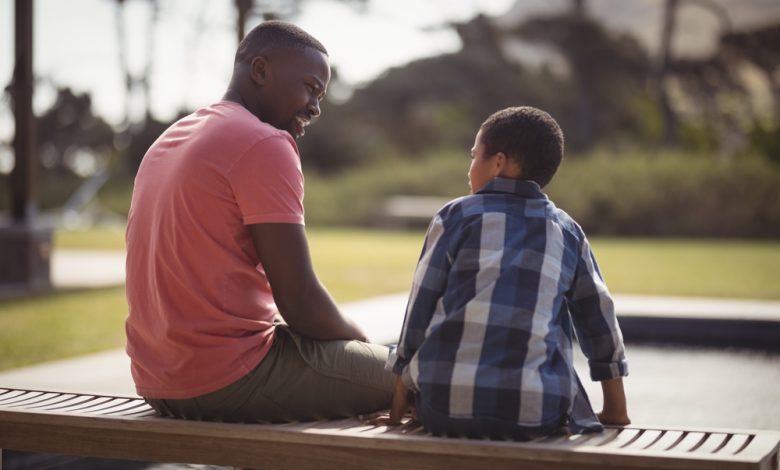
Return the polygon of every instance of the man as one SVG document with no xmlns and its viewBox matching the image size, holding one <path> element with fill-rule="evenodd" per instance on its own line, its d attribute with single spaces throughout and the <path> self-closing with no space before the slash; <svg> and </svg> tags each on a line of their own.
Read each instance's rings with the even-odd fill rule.
<svg viewBox="0 0 780 470">
<path fill-rule="evenodd" d="M 173 124 L 147 151 L 136 177 L 127 229 L 127 349 L 137 390 L 160 413 L 182 418 L 246 422 L 304 420 L 348 416 L 389 407 L 392 394 L 393 376 L 383 368 L 388 349 L 366 343 L 366 335 L 349 319 L 344 317 L 313 271 L 304 227 L 303 177 L 295 138 L 300 138 L 311 119 L 318 116 L 330 77 L 327 51 L 316 39 L 292 24 L 270 20 L 253 29 L 238 46 L 231 83 L 221 102 L 201 109 Z M 273 320 L 278 312 L 287 324 Z"/>
</svg>

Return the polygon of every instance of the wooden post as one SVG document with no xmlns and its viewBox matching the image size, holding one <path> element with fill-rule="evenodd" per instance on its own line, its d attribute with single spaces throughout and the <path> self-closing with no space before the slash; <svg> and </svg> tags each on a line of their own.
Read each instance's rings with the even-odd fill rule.
<svg viewBox="0 0 780 470">
<path fill-rule="evenodd" d="M 32 110 L 33 81 L 33 20 L 34 0 L 15 0 L 15 64 L 12 87 L 13 107 L 15 118 L 15 130 L 14 143 L 15 163 L 10 178 L 11 202 L 11 224 L 0 221 L 0 296 L 8 292 L 12 294 L 50 289 L 50 260 L 52 241 L 52 230 L 37 223 L 37 186 L 39 161 L 36 150 L 35 118 Z"/>
<path fill-rule="evenodd" d="M 10 177 L 11 187 L 11 215 L 14 222 L 30 226 L 37 212 L 36 192 L 37 168 L 39 164 L 36 154 L 35 143 L 35 124 L 32 106 L 33 76 L 33 1 L 25 0 L 15 0 L 15 63 L 12 92 L 15 121 L 14 151 L 15 155 L 15 165 Z"/>
</svg>

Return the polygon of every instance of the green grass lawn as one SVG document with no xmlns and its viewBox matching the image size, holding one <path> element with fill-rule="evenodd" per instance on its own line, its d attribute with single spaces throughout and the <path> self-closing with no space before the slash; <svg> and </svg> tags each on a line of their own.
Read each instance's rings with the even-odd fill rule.
<svg viewBox="0 0 780 470">
<path fill-rule="evenodd" d="M 593 239 L 594 251 L 612 293 L 751 298 L 780 300 L 780 241 L 726 241 L 627 239 Z M 122 287 L 87 291 L 65 292 L 25 299 L 0 300 L 0 370 L 122 346 L 124 342 L 123 322 L 126 315 L 126 306 Z M 316 272 L 339 303 L 377 295 L 405 291 L 409 287 L 422 242 L 422 232 L 382 232 L 353 229 L 314 229 L 308 230 Z M 59 231 L 54 242 L 58 248 L 98 249 L 124 249 L 122 230 L 99 230 L 90 232 Z"/>
</svg>

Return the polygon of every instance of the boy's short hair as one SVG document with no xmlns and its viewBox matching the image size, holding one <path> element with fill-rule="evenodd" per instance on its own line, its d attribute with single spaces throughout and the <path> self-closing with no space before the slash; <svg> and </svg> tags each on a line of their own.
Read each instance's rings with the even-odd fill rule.
<svg viewBox="0 0 780 470">
<path fill-rule="evenodd" d="M 522 166 L 522 178 L 536 182 L 540 187 L 544 187 L 551 181 L 563 158 L 564 144 L 563 132 L 557 123 L 548 113 L 530 106 L 522 106 L 503 109 L 491 115 L 480 127 L 482 132 L 481 139 L 485 147 L 485 154 L 489 156 L 502 152 Z"/>
<path fill-rule="evenodd" d="M 256 53 L 268 47 L 286 47 L 303 49 L 307 47 L 313 48 L 328 56 L 327 50 L 318 40 L 301 28 L 291 23 L 278 20 L 271 20 L 261 23 L 252 29 L 241 41 L 236 52 L 235 63 L 246 62 L 250 61 Z"/>
</svg>

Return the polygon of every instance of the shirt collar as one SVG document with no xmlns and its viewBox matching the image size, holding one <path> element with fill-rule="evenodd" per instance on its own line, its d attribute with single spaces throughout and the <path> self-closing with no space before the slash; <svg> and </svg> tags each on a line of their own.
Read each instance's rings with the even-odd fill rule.
<svg viewBox="0 0 780 470">
<path fill-rule="evenodd" d="M 547 197 L 542 191 L 539 185 L 535 181 L 521 180 L 499 177 L 495 177 L 480 189 L 476 194 L 499 193 L 505 193 L 514 194 L 524 198 L 533 199 L 547 199 Z"/>
</svg>

